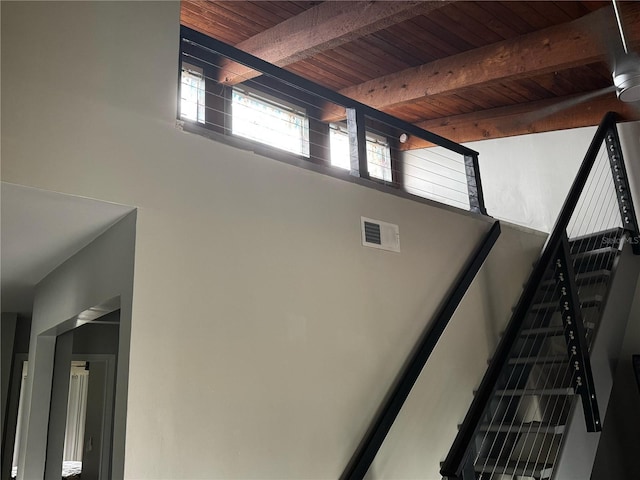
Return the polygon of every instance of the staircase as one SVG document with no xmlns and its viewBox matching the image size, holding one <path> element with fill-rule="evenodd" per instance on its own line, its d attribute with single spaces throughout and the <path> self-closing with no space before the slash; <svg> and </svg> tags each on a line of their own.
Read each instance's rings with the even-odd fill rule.
<svg viewBox="0 0 640 480">
<path fill-rule="evenodd" d="M 473 442 L 474 470 L 477 479 L 497 479 L 503 476 L 543 479 L 551 477 L 559 454 L 574 395 L 582 388 L 581 369 L 576 369 L 575 362 L 580 362 L 578 351 L 567 347 L 567 339 L 578 334 L 566 304 L 569 293 L 563 283 L 563 269 L 555 261 L 547 270 L 537 289 L 533 303 L 514 343 Z M 613 229 L 564 241 L 568 246 L 570 263 L 575 275 L 574 283 L 581 313 L 585 349 L 589 350 L 597 331 L 623 240 L 623 229 Z M 593 418 L 593 429 L 599 429 L 600 418 Z M 562 254 L 556 254 L 556 260 L 561 261 Z"/>
<path fill-rule="evenodd" d="M 620 348 L 611 332 L 623 331 L 629 313 L 607 314 L 621 302 L 630 304 L 633 294 L 622 282 L 634 285 L 638 272 L 628 279 L 626 265 L 636 264 L 631 253 L 640 254 L 637 223 L 616 126 L 614 114 L 607 114 L 595 134 L 541 255 L 518 302 L 451 448 L 441 467 L 441 475 L 449 480 L 517 480 L 553 478 L 557 470 L 566 469 L 578 442 L 564 444 L 568 437 L 577 438 L 577 395 L 581 402 L 585 420 L 580 426 L 582 432 L 599 432 L 602 427 L 601 413 L 606 411 L 611 382 L 602 375 L 603 369 L 610 378 L 609 362 Z M 581 475 L 588 479 L 595 455 L 598 436 L 583 443 L 592 445 L 590 453 L 579 454 Z M 591 355 L 596 352 L 597 369 L 591 369 Z M 572 455 L 563 458 L 563 451 L 573 451 Z M 619 295 L 628 291 L 623 301 Z M 617 298 L 608 305 L 609 297 Z"/>
<path fill-rule="evenodd" d="M 616 124 L 616 114 L 607 113 L 599 126 L 576 175 L 551 233 L 518 301 L 449 452 L 441 465 L 440 474 L 447 480 L 511 480 L 589 478 L 600 438 L 587 433 L 602 431 L 600 412 L 605 413 L 612 385 L 611 360 L 618 355 L 640 271 L 640 235 Z M 423 336 L 342 476 L 341 480 L 363 480 L 436 343 L 499 233 L 497 221 L 468 263 L 432 326 Z"/>
</svg>

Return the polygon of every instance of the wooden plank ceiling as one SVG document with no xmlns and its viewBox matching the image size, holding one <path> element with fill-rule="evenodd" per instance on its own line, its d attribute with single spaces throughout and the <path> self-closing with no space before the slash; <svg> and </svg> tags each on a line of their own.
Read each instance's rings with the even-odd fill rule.
<svg viewBox="0 0 640 480">
<path fill-rule="evenodd" d="M 431 1 L 238 1 L 182 0 L 181 23 L 239 48 L 348 96 L 458 142 L 596 125 L 607 111 L 617 111 L 625 121 L 640 120 L 640 105 L 626 104 L 618 100 L 612 87 L 613 58 L 620 55 L 621 43 L 610 1 Z M 619 2 L 625 34 L 631 50 L 640 51 L 640 2 Z M 229 84 L 234 84 L 234 75 L 223 68 L 220 79 Z M 323 115 L 325 120 L 337 119 L 340 113 L 326 109 Z"/>
</svg>

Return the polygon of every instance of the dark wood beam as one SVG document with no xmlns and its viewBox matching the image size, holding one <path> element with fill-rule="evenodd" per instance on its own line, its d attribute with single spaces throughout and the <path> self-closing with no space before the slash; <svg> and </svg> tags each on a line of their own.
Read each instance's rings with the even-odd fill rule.
<svg viewBox="0 0 640 480">
<path fill-rule="evenodd" d="M 521 79 L 609 59 L 615 43 L 620 41 L 612 8 L 605 7 L 573 21 L 541 30 L 408 69 L 344 89 L 339 93 L 381 110 L 430 98 L 435 98 L 439 95 L 463 94 L 474 88 Z M 633 45 L 640 45 L 640 3 L 625 5 L 623 21 L 628 42 Z M 338 121 L 342 115 L 329 105 L 322 116 L 324 121 Z"/>
<path fill-rule="evenodd" d="M 613 111 L 619 114 L 622 121 L 640 121 L 640 107 L 619 101 L 613 92 L 583 101 L 586 96 L 578 95 L 557 99 L 533 102 L 426 121 L 416 124 L 422 128 L 459 143 L 558 130 L 598 125 L 607 111 Z M 415 137 L 409 137 L 406 143 L 401 148 L 407 150 L 418 148 L 432 147 L 433 144 Z"/>
<path fill-rule="evenodd" d="M 343 2 L 327 1 L 254 36 L 240 43 L 236 47 L 269 62 L 282 67 L 336 47 L 419 15 L 427 14 L 449 2 L 440 1 L 369 1 Z M 221 66 L 218 78 L 220 82 L 230 85 L 261 75 L 260 73 L 233 62 L 224 61 Z"/>
</svg>

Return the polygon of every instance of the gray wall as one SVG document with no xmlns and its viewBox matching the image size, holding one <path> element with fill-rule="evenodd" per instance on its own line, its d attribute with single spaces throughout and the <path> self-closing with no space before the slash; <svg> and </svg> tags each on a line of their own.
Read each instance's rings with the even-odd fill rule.
<svg viewBox="0 0 640 480">
<path fill-rule="evenodd" d="M 138 207 L 137 215 L 133 298 L 124 295 L 132 285 L 119 282 L 123 313 L 121 348 L 129 341 L 124 319 L 131 314 L 131 342 L 125 440 L 122 416 L 116 418 L 116 445 L 126 450 L 125 477 L 138 479 L 209 478 L 327 479 L 339 477 L 400 368 L 469 255 L 490 226 L 488 220 L 403 199 L 225 146 L 175 129 L 179 12 L 178 2 L 2 2 L 2 116 L 12 120 L 2 124 L 2 171 L 3 181 Z M 405 468 L 406 475 L 439 478 L 438 471 L 495 344 L 498 332 L 545 237 L 505 226 L 500 243 L 423 375 L 422 386 L 412 401 L 423 408 L 424 422 L 437 421 L 444 429 L 416 443 L 421 460 Z M 66 277 L 64 285 L 47 279 L 35 303 L 32 360 L 43 368 L 41 384 L 47 386 L 53 344 L 41 332 L 103 298 L 102 289 L 87 289 L 102 276 Z M 402 252 L 398 254 L 361 247 L 360 216 L 399 224 Z M 31 479 L 40 476 L 41 431 L 46 421 L 47 388 L 41 387 L 31 398 L 27 441 L 34 459 Z M 131 238 L 125 235 L 126 249 L 108 247 L 113 268 L 131 259 Z M 33 141 L 33 112 L 38 111 L 38 141 Z M 119 366 L 127 372 L 126 359 L 121 355 Z M 394 435 L 394 444 L 408 437 Z"/>
<path fill-rule="evenodd" d="M 611 365 L 614 382 L 609 405 L 606 412 L 605 421 L 592 472 L 592 480 L 605 480 L 611 478 L 640 478 L 640 417 L 640 396 L 631 363 L 631 355 L 640 353 L 640 282 L 636 290 L 621 350 L 618 356 L 614 358 Z M 640 205 L 640 132 L 640 122 L 621 124 L 619 129 L 633 196 L 636 206 Z"/>
<path fill-rule="evenodd" d="M 632 367 L 631 358 L 632 354 L 640 354 L 640 282 L 635 294 L 620 354 L 612 364 L 614 382 L 609 405 L 607 410 L 591 478 L 595 480 L 605 480 L 611 478 L 640 478 L 640 459 L 638 453 L 640 449 L 640 394 L 637 381 Z"/>
<path fill-rule="evenodd" d="M 119 329 L 118 322 L 112 325 L 104 324 L 87 324 L 74 330 L 73 355 L 89 354 L 110 354 L 117 355 L 118 351 Z M 114 312 L 108 315 L 113 315 L 118 316 L 120 312 Z"/>
<path fill-rule="evenodd" d="M 1 355 L 2 381 L 2 441 L 4 446 L 0 476 L 3 480 L 10 478 L 14 445 L 16 432 L 21 380 L 22 363 L 28 353 L 31 318 L 27 316 L 11 313 L 2 313 L 1 329 L 0 336 L 2 340 Z"/>
<path fill-rule="evenodd" d="M 16 330 L 17 314 L 13 313 L 2 313 L 0 327 L 1 354 L 0 362 L 1 374 L 0 393 L 2 430 L 0 438 L 4 438 L 5 426 L 5 414 L 7 405 L 14 349 L 14 343 Z"/>
<path fill-rule="evenodd" d="M 56 336 L 68 331 L 76 325 L 75 317 L 83 312 L 118 296 L 121 312 L 117 381 L 117 392 L 114 422 L 114 438 L 115 452 L 114 473 L 122 470 L 122 455 L 125 428 L 128 376 L 128 355 L 130 336 L 135 228 L 136 215 L 134 211 L 113 226 L 91 243 L 56 269 L 36 286 L 29 353 L 29 367 L 25 391 L 25 411 L 22 420 L 22 428 L 25 434 L 21 439 L 18 468 L 19 479 L 43 478 L 47 435 Z"/>
</svg>

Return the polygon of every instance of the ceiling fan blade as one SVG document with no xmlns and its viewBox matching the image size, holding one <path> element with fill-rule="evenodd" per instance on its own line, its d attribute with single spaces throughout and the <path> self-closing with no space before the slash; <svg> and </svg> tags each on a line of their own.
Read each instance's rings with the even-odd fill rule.
<svg viewBox="0 0 640 480">
<path fill-rule="evenodd" d="M 522 123 L 529 124 L 539 121 L 576 106 L 602 96 L 615 92 L 615 86 L 612 85 L 601 89 L 577 95 L 567 99 L 558 102 L 536 111 L 526 114 L 521 117 Z"/>
</svg>

